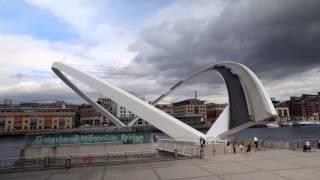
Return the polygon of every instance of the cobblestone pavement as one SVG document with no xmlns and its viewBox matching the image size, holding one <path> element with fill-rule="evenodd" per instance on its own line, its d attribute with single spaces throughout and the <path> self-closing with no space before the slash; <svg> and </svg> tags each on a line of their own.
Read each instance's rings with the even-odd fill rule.
<svg viewBox="0 0 320 180">
<path fill-rule="evenodd" d="M 64 169 L 60 169 L 40 171 L 34 171 L 14 173 L 0 174 L 0 180 L 10 179 L 15 180 L 61 180 L 65 179 L 72 180 L 146 180 L 173 179 L 204 180 L 248 180 L 252 179 L 267 180 L 286 180 L 290 179 L 295 180 L 319 180 L 320 176 L 320 152 L 314 152 L 306 153 L 283 150 L 281 151 L 272 151 L 254 152 L 250 154 L 231 154 L 205 158 L 204 160 L 196 159 L 169 161 L 141 163 L 135 164 L 115 165 L 73 168 L 68 170 Z"/>
</svg>

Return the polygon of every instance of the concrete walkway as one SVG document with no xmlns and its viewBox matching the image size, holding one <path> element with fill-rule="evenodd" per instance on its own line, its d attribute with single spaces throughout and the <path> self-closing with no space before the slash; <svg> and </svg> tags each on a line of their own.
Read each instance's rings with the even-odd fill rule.
<svg viewBox="0 0 320 180">
<path fill-rule="evenodd" d="M 289 179 L 296 180 L 319 180 L 320 176 L 320 152 L 315 152 L 307 153 L 282 150 L 284 151 L 272 151 L 254 152 L 250 154 L 223 155 L 207 158 L 203 160 L 197 159 L 170 161 L 154 162 L 134 164 L 101 166 L 74 168 L 68 170 L 64 169 L 16 173 L 0 174 L 0 180 L 12 179 L 31 180 L 61 180 L 65 179 L 72 180 L 83 180 L 87 179 L 92 180 L 148 180 L 171 179 L 206 180 L 248 180 L 252 179 L 265 180 L 285 180 Z"/>
</svg>

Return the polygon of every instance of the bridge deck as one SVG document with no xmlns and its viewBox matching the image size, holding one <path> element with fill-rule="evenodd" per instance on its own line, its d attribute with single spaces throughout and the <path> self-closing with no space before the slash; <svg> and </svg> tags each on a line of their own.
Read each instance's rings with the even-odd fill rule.
<svg viewBox="0 0 320 180">
<path fill-rule="evenodd" d="M 254 152 L 249 155 L 244 153 L 232 155 L 234 154 L 210 157 L 203 160 L 199 159 L 194 159 L 171 161 L 153 162 L 134 164 L 115 165 L 75 168 L 68 170 L 63 169 L 39 171 L 0 174 L 0 179 L 22 180 L 29 179 L 40 179 L 58 180 L 62 179 L 79 180 L 85 179 L 100 180 L 106 179 L 111 180 L 115 179 L 120 180 L 130 179 L 135 180 L 147 180 L 170 179 L 190 179 L 207 180 L 205 179 L 216 180 L 225 179 L 230 180 L 234 179 L 238 180 L 243 179 L 255 179 L 259 178 L 260 180 L 269 179 L 277 180 L 298 179 L 310 179 L 318 180 L 320 176 L 320 152 L 313 152 L 309 153 L 297 152 L 286 150 L 281 150 L 277 151 L 268 151 Z"/>
</svg>

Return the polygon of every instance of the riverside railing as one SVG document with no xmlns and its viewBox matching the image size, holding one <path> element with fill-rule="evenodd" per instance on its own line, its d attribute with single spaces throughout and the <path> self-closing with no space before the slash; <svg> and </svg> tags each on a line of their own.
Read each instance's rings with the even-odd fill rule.
<svg viewBox="0 0 320 180">
<path fill-rule="evenodd" d="M 153 161 L 171 160 L 185 158 L 192 158 L 199 157 L 199 148 L 193 147 L 191 148 L 176 148 L 173 152 L 169 154 L 163 155 L 157 151 L 142 151 L 138 152 L 134 151 L 120 152 L 110 152 L 102 154 L 96 154 L 92 153 L 86 154 L 71 154 L 67 156 L 38 157 L 24 157 L 16 158 L 0 159 L 0 173 L 7 172 L 23 171 L 32 170 L 38 170 L 56 168 L 69 168 L 83 166 L 105 165 L 112 164 L 118 164 L 133 163 Z"/>
<path fill-rule="evenodd" d="M 308 141 L 310 142 L 311 148 L 312 149 L 320 149 L 320 143 L 319 141 L 320 139 L 315 139 L 295 140 L 282 141 L 278 140 L 266 140 L 260 139 L 258 142 L 258 149 L 261 150 L 279 150 L 284 149 L 298 151 L 303 151 L 303 147 L 306 143 Z M 230 142 L 232 143 L 230 145 L 231 147 L 234 142 L 237 145 L 243 144 L 244 147 L 242 148 L 245 148 L 247 144 L 251 143 L 253 150 L 254 148 L 254 143 L 251 139 L 237 138 L 231 138 Z"/>
<path fill-rule="evenodd" d="M 158 148 L 156 149 L 163 151 L 170 152 L 174 153 L 175 156 L 179 156 L 180 155 L 186 157 L 200 157 L 200 147 L 195 142 L 185 141 L 180 141 L 169 139 L 160 139 L 159 141 Z"/>
</svg>

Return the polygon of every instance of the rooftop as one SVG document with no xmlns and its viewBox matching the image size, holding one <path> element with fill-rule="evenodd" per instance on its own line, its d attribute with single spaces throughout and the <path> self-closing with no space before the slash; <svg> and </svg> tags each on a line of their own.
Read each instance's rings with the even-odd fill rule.
<svg viewBox="0 0 320 180">
<path fill-rule="evenodd" d="M 205 101 L 203 101 L 196 99 L 187 99 L 185 100 L 174 103 L 173 102 L 173 106 L 188 105 L 204 105 Z"/>
</svg>

